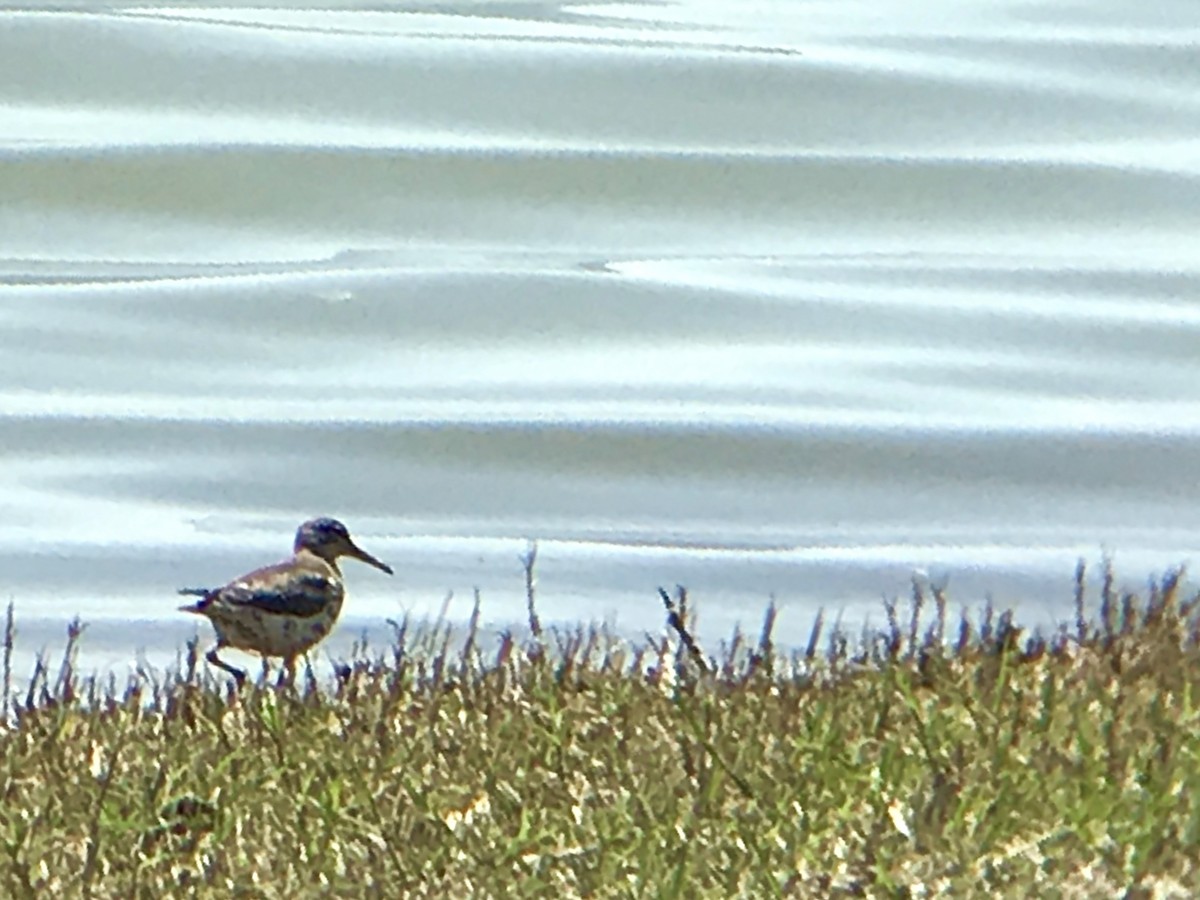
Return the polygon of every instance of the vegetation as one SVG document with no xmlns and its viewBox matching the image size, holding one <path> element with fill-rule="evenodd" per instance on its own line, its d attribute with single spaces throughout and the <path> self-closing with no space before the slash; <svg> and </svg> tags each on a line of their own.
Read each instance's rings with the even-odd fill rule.
<svg viewBox="0 0 1200 900">
<path fill-rule="evenodd" d="M 461 641 L 444 624 L 418 630 L 399 623 L 393 647 L 381 656 L 361 647 L 330 684 L 276 685 L 264 678 L 240 691 L 204 667 L 192 645 L 172 675 L 139 674 L 123 686 L 77 675 L 71 647 L 56 675 L 40 664 L 27 691 L 12 696 L 12 608 L 6 640 L 4 730 L 0 732 L 0 893 L 9 896 L 465 897 L 1198 896 L 1200 888 L 1200 597 L 1183 598 L 1175 573 L 1141 597 L 1117 595 L 1110 573 L 1093 616 L 1085 614 L 1084 571 L 1078 572 L 1075 622 L 1050 635 L 1026 635 L 1005 614 L 948 620 L 946 597 L 914 589 L 909 615 L 888 605 L 888 628 L 854 637 L 816 625 L 808 645 L 785 654 L 772 645 L 773 609 L 758 637 L 736 636 L 711 657 L 690 636 L 685 592 L 666 594 L 668 637 L 636 648 L 594 627 L 558 634 L 542 628 L 534 611 L 530 557 L 530 636 L 481 647 L 475 616 Z"/>
</svg>

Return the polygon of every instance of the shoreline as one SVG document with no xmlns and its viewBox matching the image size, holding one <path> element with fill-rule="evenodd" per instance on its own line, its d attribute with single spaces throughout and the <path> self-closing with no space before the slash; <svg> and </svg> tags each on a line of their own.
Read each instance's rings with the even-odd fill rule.
<svg viewBox="0 0 1200 900">
<path fill-rule="evenodd" d="M 1103 607 L 1139 592 L 1117 578 L 1111 558 L 1105 557 L 1093 568 L 1081 557 L 1071 574 L 1060 579 L 1072 585 L 1072 597 L 1060 599 L 1053 611 L 1027 603 L 994 601 L 988 594 L 964 601 L 945 578 L 931 579 L 923 571 L 912 572 L 908 593 L 865 597 L 837 608 L 765 598 L 755 607 L 745 603 L 746 615 L 734 614 L 730 629 L 711 625 L 710 618 L 730 612 L 710 598 L 690 596 L 689 628 L 704 646 L 721 647 L 756 624 L 770 608 L 776 645 L 788 651 L 809 645 L 813 625 L 842 627 L 847 645 L 866 640 L 869 633 L 890 627 L 892 617 L 910 612 L 917 597 L 918 631 L 927 628 L 929 615 L 940 607 L 942 617 L 956 619 L 1006 614 L 1023 633 L 1051 635 L 1069 625 L 1078 629 L 1081 603 L 1093 596 L 1095 609 L 1082 609 L 1085 618 L 1100 620 Z M 213 636 L 207 624 L 175 612 L 173 601 L 164 615 L 147 618 L 24 615 L 16 600 L 10 600 L 7 614 L 15 625 L 15 643 L 9 648 L 14 686 L 25 686 L 39 656 L 54 666 L 62 660 L 72 622 L 83 626 L 73 645 L 75 670 L 103 677 L 122 677 L 144 670 L 166 675 L 183 656 L 190 641 L 198 640 L 202 649 Z M 529 619 L 489 620 L 487 596 L 478 590 L 474 597 L 446 594 L 423 615 L 410 615 L 399 609 L 395 616 L 372 616 L 347 610 L 328 637 L 310 655 L 313 666 L 327 675 L 364 645 L 371 651 L 390 648 L 396 621 L 407 621 L 416 631 L 464 630 L 475 621 L 476 643 L 498 642 L 505 636 L 529 635 Z M 655 623 L 650 627 L 622 623 L 614 615 L 600 620 L 546 619 L 547 628 L 565 636 L 598 628 L 608 639 L 636 646 L 670 627 L 659 594 L 646 590 L 641 615 L 625 617 Z M 531 545 L 534 555 L 521 558 L 526 567 L 527 585 L 519 601 L 527 613 L 535 603 L 541 616 L 558 605 L 556 596 L 543 599 L 532 564 L 537 560 L 537 545 Z M 1142 587 L 1175 576 L 1186 580 L 1186 566 L 1177 566 L 1142 578 Z M 257 669 L 257 656 L 228 649 L 231 656 Z M 511 615 L 517 602 L 510 596 L 500 606 Z M 528 578 L 534 578 L 536 597 L 529 593 Z"/>
</svg>

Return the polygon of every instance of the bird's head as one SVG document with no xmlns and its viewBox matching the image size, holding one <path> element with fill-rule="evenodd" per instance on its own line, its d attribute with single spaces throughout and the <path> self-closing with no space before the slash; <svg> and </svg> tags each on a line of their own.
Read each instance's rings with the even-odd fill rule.
<svg viewBox="0 0 1200 900">
<path fill-rule="evenodd" d="M 393 574 L 392 568 L 361 549 L 354 543 L 345 525 L 339 521 L 328 517 L 322 517 L 306 521 L 298 529 L 295 540 L 294 553 L 306 550 L 332 564 L 341 556 L 352 557 L 375 567 L 389 574 Z"/>
</svg>

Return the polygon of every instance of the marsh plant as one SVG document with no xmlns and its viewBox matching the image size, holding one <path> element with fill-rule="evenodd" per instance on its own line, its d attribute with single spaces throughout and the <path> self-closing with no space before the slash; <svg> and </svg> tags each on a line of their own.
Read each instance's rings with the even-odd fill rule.
<svg viewBox="0 0 1200 900">
<path fill-rule="evenodd" d="M 806 645 L 784 651 L 773 643 L 775 608 L 768 608 L 761 631 L 706 649 L 695 640 L 686 591 L 661 591 L 668 626 L 661 637 L 630 644 L 600 627 L 544 629 L 536 612 L 529 559 L 529 629 L 484 640 L 477 606 L 466 629 L 395 622 L 394 642 L 382 652 L 360 645 L 328 684 L 308 674 L 286 687 L 265 676 L 240 690 L 208 670 L 190 645 L 169 674 L 138 671 L 124 683 L 81 676 L 73 664 L 81 626 L 73 624 L 62 663 L 40 664 L 19 694 L 12 679 L 13 609 L 6 630 L 0 820 L 0 892 L 7 896 L 467 897 L 1200 896 L 1200 634 L 1197 597 L 1182 597 L 1177 573 L 1140 596 L 1118 594 L 1110 571 L 1093 610 L 1078 570 L 1074 621 L 1051 634 L 1025 634 L 1006 613 L 949 616 L 945 593 L 916 586 L 905 610 L 887 603 L 885 628 L 849 635 L 818 620 Z"/>
</svg>

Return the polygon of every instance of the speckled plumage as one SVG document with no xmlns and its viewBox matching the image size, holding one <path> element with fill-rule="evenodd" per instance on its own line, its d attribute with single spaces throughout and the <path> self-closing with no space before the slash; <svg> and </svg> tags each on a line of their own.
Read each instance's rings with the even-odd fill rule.
<svg viewBox="0 0 1200 900">
<path fill-rule="evenodd" d="M 198 602 L 180 607 L 182 611 L 203 615 L 213 623 L 218 643 L 206 656 L 211 663 L 231 673 L 241 684 L 246 674 L 221 660 L 216 652 L 227 646 L 271 657 L 283 657 L 289 677 L 294 673 L 295 660 L 324 638 L 334 626 L 346 595 L 337 561 L 339 556 L 351 556 L 392 574 L 392 569 L 355 545 L 344 525 L 334 519 L 322 518 L 305 521 L 297 531 L 292 559 L 253 571 L 217 589 L 182 589 L 180 593 L 201 596 Z"/>
</svg>

